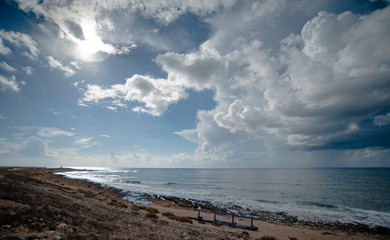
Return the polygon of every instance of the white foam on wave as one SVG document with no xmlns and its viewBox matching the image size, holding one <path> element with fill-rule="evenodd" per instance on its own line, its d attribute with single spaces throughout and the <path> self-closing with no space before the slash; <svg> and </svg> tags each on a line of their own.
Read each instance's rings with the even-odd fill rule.
<svg viewBox="0 0 390 240">
<path fill-rule="evenodd" d="M 213 190 L 213 186 L 206 189 L 198 186 L 195 183 L 191 185 L 185 184 L 167 184 L 167 181 L 142 181 L 137 177 L 138 170 L 120 169 L 95 168 L 94 170 L 65 172 L 60 174 L 70 178 L 87 180 L 108 186 L 117 188 L 129 192 L 145 193 L 155 195 L 173 196 L 177 197 L 209 201 L 221 207 L 228 208 L 234 205 L 238 205 L 245 209 L 269 211 L 274 212 L 287 212 L 289 215 L 296 216 L 301 220 L 334 222 L 353 223 L 360 223 L 372 226 L 381 226 L 390 227 L 390 213 L 370 210 L 366 210 L 336 205 L 330 205 L 325 203 L 307 202 L 286 202 L 278 202 L 278 200 L 273 201 L 254 199 L 250 199 L 244 195 L 240 196 L 231 196 L 228 190 L 224 191 L 224 189 Z M 128 197 L 130 201 L 136 198 Z"/>
</svg>

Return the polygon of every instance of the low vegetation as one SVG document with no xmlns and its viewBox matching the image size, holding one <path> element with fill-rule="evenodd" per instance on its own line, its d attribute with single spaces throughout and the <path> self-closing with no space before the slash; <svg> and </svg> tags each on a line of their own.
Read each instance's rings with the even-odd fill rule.
<svg viewBox="0 0 390 240">
<path fill-rule="evenodd" d="M 127 208 L 127 205 L 121 202 L 116 201 L 118 200 L 112 199 L 110 203 L 108 203 L 109 205 L 114 206 L 117 208 Z"/>
<path fill-rule="evenodd" d="M 148 207 L 149 208 L 145 208 L 144 210 L 150 213 L 159 213 L 159 211 L 158 210 L 154 208 Z"/>
<path fill-rule="evenodd" d="M 158 217 L 158 215 L 156 213 L 148 212 L 146 215 L 147 218 L 157 219 Z"/>
<path fill-rule="evenodd" d="M 176 217 L 173 213 L 169 212 L 165 212 L 161 214 L 164 216 L 165 216 L 170 219 L 175 219 Z"/>
<path fill-rule="evenodd" d="M 140 211 L 140 208 L 138 206 L 134 205 L 133 205 L 131 209 L 136 212 Z"/>
<path fill-rule="evenodd" d="M 258 239 L 260 240 L 279 240 L 275 237 L 271 236 L 262 236 L 262 237 Z"/>
<path fill-rule="evenodd" d="M 177 216 L 170 212 L 166 212 L 162 213 L 162 215 L 167 217 L 167 218 L 181 222 L 193 223 L 193 221 L 187 217 L 185 217 Z"/>
</svg>

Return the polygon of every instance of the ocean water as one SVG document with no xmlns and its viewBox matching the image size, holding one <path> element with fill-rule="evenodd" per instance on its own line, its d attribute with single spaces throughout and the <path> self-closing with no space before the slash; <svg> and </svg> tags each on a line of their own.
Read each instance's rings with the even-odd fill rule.
<svg viewBox="0 0 390 240">
<path fill-rule="evenodd" d="M 381 226 L 390 227 L 390 168 L 354 168 L 320 169 L 109 169 L 105 168 L 92 171 L 80 171 L 61 173 L 70 178 L 83 179 L 108 186 L 120 189 L 128 193 L 128 199 L 135 201 L 143 201 L 136 197 L 143 193 L 209 201 L 214 204 L 226 208 L 235 205 L 254 210 L 277 212 L 285 212 L 302 220 L 351 223 L 360 223 L 372 226 Z"/>
</svg>

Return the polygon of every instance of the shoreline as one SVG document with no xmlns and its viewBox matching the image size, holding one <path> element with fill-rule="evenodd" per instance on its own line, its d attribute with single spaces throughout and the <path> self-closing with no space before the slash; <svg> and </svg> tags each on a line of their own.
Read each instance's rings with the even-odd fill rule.
<svg viewBox="0 0 390 240">
<path fill-rule="evenodd" d="M 248 209 L 236 204 L 232 204 L 229 206 L 222 206 L 207 200 L 187 198 L 173 195 L 153 194 L 135 191 L 128 191 L 118 188 L 118 191 L 124 194 L 124 199 L 137 204 L 148 204 L 155 203 L 167 206 L 177 204 L 182 207 L 190 209 L 196 209 L 199 207 L 206 210 L 225 213 L 231 213 L 246 216 L 258 217 L 265 221 L 272 223 L 283 223 L 289 225 L 295 225 L 315 227 L 333 230 L 354 231 L 364 233 L 380 234 L 385 233 L 390 233 L 390 228 L 382 225 L 370 225 L 366 223 L 357 222 L 349 222 L 320 220 L 315 220 L 303 219 L 298 216 L 289 214 L 288 212 L 282 211 L 258 210 Z M 97 183 L 86 179 L 84 180 L 101 186 L 107 188 L 115 188 L 103 183 Z M 75 169 L 78 171 L 86 171 L 81 169 Z M 138 183 L 140 181 L 134 181 Z"/>
<path fill-rule="evenodd" d="M 147 199 L 152 202 L 158 205 L 166 204 L 165 202 L 172 205 L 176 205 L 190 209 L 197 209 L 198 207 L 207 210 L 224 213 L 228 213 L 260 218 L 263 221 L 276 224 L 277 223 L 281 223 L 290 226 L 301 226 L 314 227 L 332 230 L 337 230 L 363 233 L 378 234 L 383 234 L 385 233 L 390 234 L 390 228 L 383 226 L 371 226 L 366 224 L 358 223 L 333 222 L 327 221 L 321 221 L 299 220 L 297 216 L 290 215 L 286 212 L 275 212 L 263 210 L 254 211 L 245 209 L 238 205 L 234 205 L 229 208 L 225 208 L 219 207 L 208 201 L 203 200 L 189 199 L 174 196 L 152 195 L 147 194 Z"/>
<path fill-rule="evenodd" d="M 197 203 L 192 200 L 163 196 L 154 196 L 153 203 L 146 208 L 153 208 L 159 210 L 155 219 L 147 217 L 148 211 L 142 210 L 142 206 L 123 200 L 125 196 L 121 190 L 112 188 L 105 188 L 99 184 L 83 180 L 76 180 L 67 178 L 57 173 L 76 170 L 72 169 L 17 168 L 0 168 L 1 192 L 0 207 L 2 219 L 1 223 L 0 240 L 11 236 L 15 239 L 24 239 L 29 237 L 66 239 L 76 236 L 81 239 L 196 239 L 260 239 L 265 236 L 271 236 L 279 239 L 390 239 L 390 232 L 388 228 L 383 228 L 374 230 L 359 226 L 357 228 L 346 225 L 329 226 L 325 224 L 304 224 L 293 219 L 286 222 L 277 217 L 273 222 L 269 219 L 254 221 L 254 225 L 258 227 L 258 231 L 245 231 L 227 226 L 216 226 L 212 224 L 195 221 L 191 224 L 177 221 L 164 215 L 164 213 L 171 213 L 178 217 L 188 218 L 188 216 L 196 217 L 198 213 L 192 210 Z M 212 219 L 212 216 L 205 213 L 204 217 Z M 208 209 L 204 205 L 201 209 Z M 244 221 L 242 218 L 236 221 Z M 279 217 L 285 214 L 280 213 Z"/>
</svg>

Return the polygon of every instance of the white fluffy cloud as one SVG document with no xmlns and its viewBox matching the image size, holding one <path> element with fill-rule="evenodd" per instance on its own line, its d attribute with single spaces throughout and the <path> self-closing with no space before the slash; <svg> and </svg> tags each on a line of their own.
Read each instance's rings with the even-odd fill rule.
<svg viewBox="0 0 390 240">
<path fill-rule="evenodd" d="M 0 76 L 0 90 L 3 91 L 10 90 L 15 92 L 19 92 L 20 90 L 20 85 L 16 80 L 16 78 L 13 74 L 11 77 L 7 78 L 1 75 Z"/>
<path fill-rule="evenodd" d="M 53 31 L 52 27 L 47 28 L 43 23 L 39 25 L 40 29 L 46 34 L 60 36 L 61 39 L 66 40 L 73 44 L 71 46 L 72 50 L 65 53 L 75 58 L 86 61 L 100 61 L 99 53 L 114 54 L 127 54 L 135 45 L 131 41 L 121 42 L 108 42 L 104 39 L 103 32 L 109 37 L 115 28 L 109 18 L 105 17 L 101 18 L 100 16 L 106 16 L 105 12 L 119 10 L 123 7 L 127 7 L 127 3 L 121 2 L 103 3 L 100 1 L 70 1 L 66 2 L 60 1 L 40 2 L 19 0 L 21 1 L 16 1 L 20 9 L 26 12 L 32 12 L 38 16 L 42 16 L 47 21 L 55 24 L 58 28 Z"/>
<path fill-rule="evenodd" d="M 136 75 L 126 80 L 126 84 L 117 84 L 105 89 L 104 89 L 97 85 L 88 85 L 83 97 L 78 104 L 85 105 L 92 103 L 100 103 L 107 104 L 113 108 L 110 109 L 116 109 L 116 107 L 126 107 L 125 101 L 142 103 L 142 105 L 133 106 L 133 111 L 148 113 L 154 116 L 161 116 L 167 109 L 169 105 L 177 102 L 187 96 L 186 92 L 184 90 L 183 86 L 168 79 L 156 79 L 149 76 Z"/>
<path fill-rule="evenodd" d="M 201 16 L 212 14 L 217 11 L 229 8 L 235 4 L 235 0 L 182 1 L 171 0 L 157 1 L 136 1 L 132 0 L 124 1 L 99 1 L 95 0 L 83 1 L 69 1 L 65 2 L 56 0 L 54 1 L 42 2 L 23 0 L 16 0 L 20 9 L 26 12 L 32 12 L 38 16 L 42 16 L 48 21 L 53 23 L 58 26 L 61 37 L 75 44 L 75 50 L 74 57 L 86 61 L 98 61 L 102 59 L 96 55 L 100 53 L 113 54 L 127 54 L 139 44 L 146 45 L 159 50 L 177 49 L 178 45 L 186 45 L 186 41 L 191 41 L 191 39 L 185 39 L 185 35 L 179 33 L 180 40 L 170 38 L 159 33 L 155 26 L 166 26 L 174 21 L 184 14 L 191 13 Z M 145 19 L 154 20 L 154 24 L 147 23 L 139 20 L 137 15 Z M 40 27 L 46 33 L 50 32 L 42 23 Z"/>
<path fill-rule="evenodd" d="M 67 77 L 69 77 L 75 74 L 75 71 L 69 66 L 65 66 L 59 61 L 55 59 L 51 56 L 48 56 L 47 58 L 50 68 L 54 69 L 58 69 L 64 72 L 64 75 Z"/>
<path fill-rule="evenodd" d="M 9 72 L 15 72 L 18 70 L 16 69 L 5 62 L 4 61 L 0 63 L 0 68 L 1 68 Z"/>
<path fill-rule="evenodd" d="M 215 51 L 209 51 L 212 49 L 206 48 L 207 44 L 205 44 L 200 47 L 200 52 L 196 53 L 184 54 L 167 53 L 162 55 L 157 56 L 156 62 L 160 64 L 164 70 L 168 73 L 168 79 L 176 84 L 179 83 L 188 88 L 192 88 L 200 90 L 214 86 L 216 80 L 223 78 L 226 72 L 226 67 L 219 54 Z"/>
<path fill-rule="evenodd" d="M 36 59 L 38 57 L 39 51 L 37 44 L 28 34 L 11 31 L 5 31 L 2 29 L 0 29 L 0 54 L 7 55 L 11 54 L 12 50 L 8 47 L 4 45 L 4 41 L 16 47 L 26 49 L 26 48 L 29 50 L 24 52 L 24 55 L 32 59 Z"/>
<path fill-rule="evenodd" d="M 296 143 L 302 138 L 302 144 L 306 145 L 306 139 L 310 138 L 323 139 L 318 143 L 322 145 L 333 141 L 333 136 L 348 135 L 352 133 L 346 130 L 354 123 L 358 123 L 369 118 L 377 112 L 387 110 L 390 106 L 390 86 L 388 77 L 390 72 L 390 53 L 387 47 L 386 39 L 390 38 L 390 32 L 387 26 L 390 21 L 390 8 L 378 10 L 368 15 L 361 16 L 346 12 L 339 15 L 322 12 L 304 25 L 301 35 L 293 35 L 284 40 L 282 47 L 282 62 L 287 68 L 285 75 L 292 90 L 290 94 L 295 98 L 296 109 L 292 112 L 287 109 L 282 112 L 287 118 L 287 122 L 291 127 L 285 126 L 288 133 L 293 135 Z"/>
<path fill-rule="evenodd" d="M 82 103 L 99 102 L 108 99 L 121 104 L 126 100 L 143 103 L 132 109 L 160 117 L 170 105 L 186 97 L 185 89 L 211 89 L 215 91 L 216 108 L 207 112 L 199 112 L 197 128 L 176 132 L 181 136 L 199 144 L 199 152 L 220 151 L 221 147 L 244 141 L 268 141 L 270 136 L 278 138 L 288 145 L 305 148 L 320 147 L 331 147 L 339 141 L 346 142 L 345 148 L 354 147 L 353 144 L 366 129 L 360 125 L 363 120 L 370 119 L 379 111 L 387 111 L 390 106 L 390 86 L 388 78 L 390 69 L 390 55 L 387 42 L 390 37 L 388 26 L 390 19 L 390 7 L 365 15 L 360 15 L 347 12 L 340 14 L 321 12 L 305 24 L 300 34 L 293 34 L 281 40 L 279 54 L 273 56 L 270 49 L 265 49 L 255 34 L 249 34 L 243 30 L 233 34 L 242 34 L 234 42 L 219 37 L 220 33 L 228 31 L 227 25 L 220 22 L 221 18 L 215 17 L 207 20 L 218 27 L 214 36 L 200 46 L 199 51 L 179 54 L 170 52 L 158 55 L 156 61 L 168 75 L 167 79 L 155 79 L 148 76 L 135 75 L 127 80 L 125 84 L 112 86 L 106 89 L 93 85 L 89 86 L 82 99 Z M 269 13 L 261 12 L 257 15 L 243 19 L 235 15 L 236 20 L 245 21 L 250 26 L 260 19 L 269 17 Z M 278 15 L 285 4 L 263 3 L 272 5 L 274 15 Z M 381 117 L 376 117 L 375 125 L 379 125 Z M 244 3 L 242 7 L 254 7 Z"/>
<path fill-rule="evenodd" d="M 276 57 L 272 57 L 268 50 L 263 48 L 260 41 L 242 39 L 234 44 L 234 50 L 230 52 L 220 47 L 224 40 L 216 36 L 204 45 L 220 54 L 221 66 L 227 66 L 225 76 L 212 82 L 212 86 L 216 91 L 217 106 L 214 110 L 197 115 L 199 122 L 196 129 L 183 131 L 176 133 L 191 141 L 198 141 L 200 151 L 211 153 L 220 147 L 225 146 L 224 150 L 233 149 L 231 143 L 223 140 L 228 139 L 236 144 L 241 142 L 262 140 L 266 146 L 275 136 L 291 147 L 314 148 L 361 148 L 375 146 L 382 140 L 374 140 L 378 131 L 370 129 L 374 126 L 382 126 L 387 124 L 387 115 L 375 116 L 378 111 L 390 111 L 390 91 L 389 74 L 390 54 L 387 41 L 390 37 L 390 31 L 387 26 L 390 22 L 390 7 L 365 15 L 360 15 L 347 12 L 340 14 L 321 12 L 305 24 L 300 34 L 292 34 L 280 42 L 280 54 Z M 184 59 L 202 55 L 203 49 L 196 53 L 169 56 L 179 62 L 185 62 Z M 177 72 L 166 64 L 161 64 L 169 75 Z M 191 65 L 189 65 L 182 76 L 191 75 Z M 374 115 L 374 123 L 369 126 L 363 126 L 363 121 L 372 121 Z M 171 59 L 157 58 L 158 61 L 167 60 L 175 62 Z M 228 129 L 224 132 L 218 128 Z M 202 86 L 208 87 L 207 83 Z M 225 55 L 221 54 L 225 50 Z"/>
<path fill-rule="evenodd" d="M 390 88 L 390 50 L 388 42 L 390 38 L 390 6 L 364 15 L 348 12 L 337 14 L 319 10 L 324 3 L 308 1 L 211 1 L 75 1 L 46 1 L 39 3 L 19 0 L 19 7 L 26 12 L 31 11 L 58 26 L 60 37 L 75 44 L 79 59 L 90 60 L 98 53 L 113 54 L 127 54 L 139 44 L 159 51 L 155 61 L 166 74 L 167 78 L 161 78 L 137 74 L 130 76 L 120 84 L 108 85 L 87 84 L 82 90 L 83 95 L 79 100 L 80 105 L 100 104 L 112 110 L 129 107 L 134 111 L 159 116 L 163 115 L 170 105 L 188 97 L 188 89 L 199 91 L 206 89 L 214 91 L 215 108 L 208 111 L 198 111 L 196 128 L 175 132 L 180 136 L 198 144 L 194 159 L 200 158 L 218 160 L 236 157 L 246 150 L 241 146 L 249 142 L 258 154 L 264 148 L 275 150 L 274 144 L 293 149 L 361 148 L 382 146 L 380 140 L 373 141 L 381 131 L 389 134 Z M 194 14 L 211 28 L 209 39 L 190 51 L 184 51 L 179 47 L 175 50 L 174 37 L 164 38 L 157 28 L 167 26 L 186 13 Z M 50 67 L 62 70 L 66 76 L 71 76 L 80 65 L 73 61 L 69 67 L 52 57 L 47 57 Z M 16 45 L 18 41 L 3 37 L 0 40 L 0 54 L 12 54 L 7 44 Z M 303 19 L 314 12 L 306 23 L 288 23 L 299 14 L 306 14 Z M 92 138 L 80 138 L 73 143 L 86 146 L 92 142 Z M 10 89 L 13 82 L 2 76 L 0 83 Z M 109 156 L 116 161 L 124 161 L 126 157 L 113 153 Z M 128 154 L 129 159 L 144 159 L 145 155 Z M 139 14 L 152 23 L 148 24 L 137 18 L 134 13 Z M 24 41 L 20 46 L 29 49 L 29 54 L 34 55 L 28 44 Z"/>
<path fill-rule="evenodd" d="M 265 114 L 262 110 L 258 107 L 245 106 L 242 100 L 236 99 L 229 107 L 227 112 L 217 112 L 214 116 L 215 121 L 219 127 L 223 127 L 229 129 L 233 133 L 239 131 L 252 132 L 256 132 L 257 128 L 264 126 L 262 119 Z"/>
<path fill-rule="evenodd" d="M 26 66 L 21 69 L 27 74 L 25 75 L 32 75 L 34 71 L 34 69 L 30 66 Z"/>
</svg>

